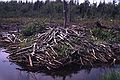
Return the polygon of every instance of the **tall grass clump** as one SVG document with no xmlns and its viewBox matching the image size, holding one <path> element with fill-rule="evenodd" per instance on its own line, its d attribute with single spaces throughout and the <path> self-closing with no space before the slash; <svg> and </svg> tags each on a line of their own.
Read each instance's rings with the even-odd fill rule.
<svg viewBox="0 0 120 80">
<path fill-rule="evenodd" d="M 105 29 L 97 28 L 93 28 L 91 31 L 93 36 L 97 41 L 101 41 L 112 42 L 120 42 L 120 32 L 110 29 Z"/>
<path fill-rule="evenodd" d="M 105 73 L 102 77 L 102 80 L 120 80 L 120 72 L 110 72 L 106 74 Z"/>
</svg>

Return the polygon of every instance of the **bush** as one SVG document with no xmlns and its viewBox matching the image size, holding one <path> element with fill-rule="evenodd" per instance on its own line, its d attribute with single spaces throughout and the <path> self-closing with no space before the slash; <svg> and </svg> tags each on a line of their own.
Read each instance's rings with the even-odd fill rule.
<svg viewBox="0 0 120 80">
<path fill-rule="evenodd" d="M 23 36 L 28 37 L 33 35 L 39 32 L 43 32 L 44 28 L 45 28 L 44 25 L 36 22 L 37 23 L 33 23 L 26 26 L 25 27 L 22 31 Z"/>
</svg>

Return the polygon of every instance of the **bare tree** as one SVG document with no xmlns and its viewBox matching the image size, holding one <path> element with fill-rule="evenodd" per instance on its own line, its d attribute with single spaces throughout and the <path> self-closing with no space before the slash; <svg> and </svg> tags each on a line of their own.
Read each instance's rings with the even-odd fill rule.
<svg viewBox="0 0 120 80">
<path fill-rule="evenodd" d="M 64 19 L 64 27 L 66 27 L 67 19 L 67 2 L 64 0 L 63 1 L 63 7 Z"/>
</svg>

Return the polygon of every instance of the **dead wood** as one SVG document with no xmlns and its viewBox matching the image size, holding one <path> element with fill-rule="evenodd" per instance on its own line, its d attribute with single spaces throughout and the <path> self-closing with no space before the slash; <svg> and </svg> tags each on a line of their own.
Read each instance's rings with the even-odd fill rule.
<svg viewBox="0 0 120 80">
<path fill-rule="evenodd" d="M 22 62 L 27 62 L 29 63 L 25 66 L 29 65 L 32 67 L 44 66 L 45 67 L 50 70 L 56 68 L 58 68 L 65 65 L 73 63 L 77 63 L 83 66 L 85 65 L 89 65 L 93 66 L 97 61 L 104 63 L 109 63 L 114 64 L 115 62 L 115 61 L 119 60 L 120 45 L 119 44 L 115 45 L 117 44 L 95 44 L 89 37 L 90 34 L 91 35 L 90 31 L 83 27 L 79 28 L 68 28 L 57 26 L 59 27 L 47 27 L 46 31 L 42 33 L 38 33 L 33 37 L 35 38 L 33 42 L 35 42 L 29 46 L 23 48 L 13 45 L 11 47 L 9 43 L 9 45 L 13 50 L 15 47 L 14 54 L 10 54 L 9 57 L 12 60 Z M 7 37 L 4 39 L 0 41 L 3 41 L 8 42 L 12 44 L 16 44 L 14 43 L 20 44 L 21 42 L 17 36 L 13 34 L 11 34 L 12 38 L 11 37 Z M 17 41 L 18 40 L 20 41 Z"/>
</svg>

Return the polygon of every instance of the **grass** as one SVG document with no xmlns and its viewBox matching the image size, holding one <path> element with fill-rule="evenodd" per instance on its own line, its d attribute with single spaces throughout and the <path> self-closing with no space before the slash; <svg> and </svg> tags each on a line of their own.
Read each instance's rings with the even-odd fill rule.
<svg viewBox="0 0 120 80">
<path fill-rule="evenodd" d="M 37 21 L 38 22 L 42 22 L 43 21 L 47 23 L 48 23 L 50 22 L 50 18 L 45 18 L 41 17 L 43 18 L 37 17 L 33 18 L 35 17 L 31 18 L 33 17 L 19 17 L 17 18 L 0 18 L 0 23 L 3 24 L 19 23 L 23 25 L 24 25 Z M 99 20 L 97 19 L 86 19 L 78 18 L 80 19 L 76 19 L 75 22 L 72 23 L 76 23 L 82 25 L 93 25 L 94 23 L 95 22 Z M 118 19 L 113 20 L 109 19 L 105 20 L 106 19 L 100 19 L 100 22 L 104 25 L 109 26 L 120 25 L 120 20 Z M 59 24 L 63 24 L 64 23 L 63 18 L 60 19 L 52 18 L 51 22 L 58 23 Z"/>
<path fill-rule="evenodd" d="M 101 80 L 120 80 L 120 72 L 110 72 L 108 73 L 103 75 L 102 77 L 103 79 Z"/>
<path fill-rule="evenodd" d="M 19 17 L 17 18 L 0 18 L 0 24 L 9 24 L 7 25 L 11 24 L 15 24 L 18 23 L 22 25 L 27 25 L 34 22 L 40 22 L 38 23 L 45 22 L 45 24 L 49 23 L 50 22 L 50 18 L 39 18 L 25 17 Z M 58 19 L 60 20 L 56 19 L 52 19 L 51 22 L 62 24 L 64 22 L 63 19 Z"/>
<path fill-rule="evenodd" d="M 104 29 L 98 28 L 93 28 L 91 31 L 94 38 L 94 42 L 96 39 L 96 41 L 100 41 L 111 42 L 120 42 L 120 32 L 113 30 Z"/>
</svg>

